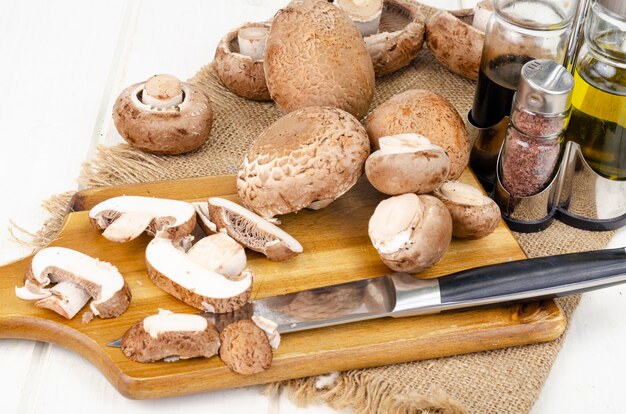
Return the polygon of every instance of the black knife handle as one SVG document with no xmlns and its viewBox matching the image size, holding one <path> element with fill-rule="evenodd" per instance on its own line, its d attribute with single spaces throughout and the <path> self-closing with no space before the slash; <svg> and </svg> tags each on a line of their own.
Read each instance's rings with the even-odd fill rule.
<svg viewBox="0 0 626 414">
<path fill-rule="evenodd" d="M 562 296 L 626 282 L 626 248 L 610 249 L 529 259 L 486 266 L 457 273 L 439 278 L 439 285 L 442 305 L 467 302 L 498 302 L 497 298 L 514 301 L 516 300 L 539 299 Z"/>
</svg>

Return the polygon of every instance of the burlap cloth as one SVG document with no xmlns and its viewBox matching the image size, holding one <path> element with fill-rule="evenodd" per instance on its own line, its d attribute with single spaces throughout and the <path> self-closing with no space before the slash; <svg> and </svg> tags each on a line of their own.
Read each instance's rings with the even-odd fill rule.
<svg viewBox="0 0 626 414">
<path fill-rule="evenodd" d="M 285 389 L 299 403 L 322 401 L 338 408 L 351 407 L 355 412 L 386 413 L 443 412 L 500 413 L 524 413 L 529 411 L 537 397 L 562 344 L 562 338 L 553 342 L 443 358 L 341 373 L 331 385 L 323 389 L 316 389 L 314 377 L 274 384 L 271 390 Z M 231 173 L 240 163 L 246 150 L 263 129 L 282 115 L 281 111 L 272 103 L 253 102 L 236 97 L 221 85 L 211 65 L 206 65 L 191 80 L 206 90 L 211 98 L 214 111 L 214 123 L 210 141 L 198 151 L 183 156 L 157 156 L 145 154 L 123 145 L 109 148 L 100 147 L 93 158 L 84 168 L 79 179 L 81 186 L 91 187 Z M 413 88 L 427 89 L 442 94 L 464 115 L 471 107 L 475 83 L 452 74 L 440 66 L 424 47 L 417 59 L 406 69 L 378 80 L 372 109 L 395 94 Z M 528 256 L 532 257 L 604 248 L 613 233 L 594 233 L 577 230 L 556 222 L 548 230 L 534 234 L 515 234 Z M 55 235 L 67 206 L 69 193 L 49 201 L 46 206 L 53 212 L 53 216 L 33 241 L 43 246 Z M 558 301 L 568 319 L 580 300 L 577 296 Z M 423 7 L 424 14 L 430 14 L 431 10 Z"/>
</svg>

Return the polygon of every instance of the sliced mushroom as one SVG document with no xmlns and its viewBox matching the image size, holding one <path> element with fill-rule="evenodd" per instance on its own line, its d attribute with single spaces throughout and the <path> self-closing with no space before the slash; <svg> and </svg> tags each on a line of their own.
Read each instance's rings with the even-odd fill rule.
<svg viewBox="0 0 626 414">
<path fill-rule="evenodd" d="M 208 235 L 214 234 L 218 232 L 217 226 L 211 221 L 209 212 L 208 207 L 208 203 L 204 202 L 193 202 L 191 203 L 196 211 L 196 221 L 205 234 Z"/>
<path fill-rule="evenodd" d="M 452 221 L 449 213 L 444 204 L 436 198 L 428 195 L 403 194 L 381 201 L 377 207 L 369 222 L 368 234 L 374 246 L 385 264 L 393 270 L 399 272 L 418 273 L 432 266 L 442 258 L 450 243 L 452 236 Z"/>
<path fill-rule="evenodd" d="M 376 77 L 392 73 L 409 65 L 412 60 L 416 58 L 423 45 L 424 39 L 425 18 L 414 3 L 403 0 L 385 0 L 379 25 L 378 32 L 363 37 L 374 66 Z"/>
<path fill-rule="evenodd" d="M 250 271 L 244 270 L 237 280 L 231 280 L 220 274 L 210 270 L 195 261 L 186 253 L 177 247 L 171 239 L 155 238 L 148 245 L 146 251 L 146 264 L 148 277 L 160 288 L 180 300 L 198 309 L 216 313 L 220 313 L 233 311 L 245 305 L 250 297 L 252 286 L 252 275 Z"/>
<path fill-rule="evenodd" d="M 337 108 L 319 107 L 310 107 L 295 111 L 284 116 L 265 129 L 248 151 L 238 172 L 237 187 L 240 198 L 245 206 L 265 218 L 269 219 L 277 215 L 295 212 L 308 207 L 321 208 L 326 206 L 350 189 L 362 173 L 364 164 L 369 152 L 370 145 L 366 132 L 358 120 L 348 113 Z"/>
<path fill-rule="evenodd" d="M 159 237 L 174 239 L 179 239 L 191 233 L 195 227 L 196 217 L 194 206 L 189 203 L 182 201 L 138 196 L 120 196 L 103 201 L 92 208 L 88 214 L 93 227 L 99 230 L 104 230 L 103 236 L 112 241 L 119 242 L 126 242 L 134 239 L 146 231 L 150 234 Z"/>
<path fill-rule="evenodd" d="M 131 292 L 123 277 L 116 268 L 108 262 L 104 262 L 74 250 L 61 247 L 49 247 L 41 250 L 33 257 L 30 267 L 25 276 L 25 287 L 16 288 L 16 295 L 20 298 L 26 300 L 38 300 L 35 305 L 51 309 L 67 318 L 71 318 L 83 307 L 87 300 L 85 296 L 93 298 L 90 308 L 94 314 L 104 318 L 113 318 L 119 316 L 128 308 L 131 298 Z"/>
<path fill-rule="evenodd" d="M 207 141 L 212 127 L 213 115 L 209 97 L 198 87 L 190 83 L 182 82 L 170 75 L 155 75 L 147 81 L 131 85 L 122 92 L 117 99 L 113 109 L 113 120 L 120 135 L 132 146 L 145 151 L 158 154 L 180 154 L 197 149 Z"/>
<path fill-rule="evenodd" d="M 418 134 L 400 134 L 380 138 L 379 143 L 380 149 L 371 154 L 365 165 L 365 171 L 369 181 L 376 189 L 386 194 L 393 195 L 408 193 L 428 193 L 439 187 L 445 180 L 450 170 L 450 160 L 444 149 L 431 143 L 427 138 Z"/>
<path fill-rule="evenodd" d="M 148 316 L 131 327 L 122 337 L 121 346 L 124 355 L 135 362 L 152 362 L 161 360 L 184 359 L 199 357 L 209 358 L 217 354 L 220 346 L 219 334 L 216 328 L 203 317 L 199 315 L 174 313 L 167 311 L 162 310 L 156 315 Z"/>
<path fill-rule="evenodd" d="M 281 339 L 280 334 L 278 331 L 278 325 L 273 321 L 264 317 L 255 315 L 251 318 L 254 323 L 260 328 L 264 331 L 268 339 L 270 346 L 274 349 L 278 349 Z"/>
<path fill-rule="evenodd" d="M 262 101 L 271 100 L 270 95 L 265 78 L 263 56 L 270 25 L 269 23 L 247 23 L 225 35 L 221 40 L 216 50 L 214 62 L 217 74 L 221 81 L 230 91 L 243 98 Z"/>
<path fill-rule="evenodd" d="M 493 6 L 491 1 L 482 1 L 477 6 L 475 11 L 469 10 L 469 13 L 457 13 L 440 10 L 433 14 L 426 23 L 426 40 L 428 48 L 440 64 L 452 72 L 473 80 L 477 80 L 485 36 L 484 32 L 486 24 Z M 475 25 L 470 21 L 474 20 Z"/>
<path fill-rule="evenodd" d="M 453 236 L 458 238 L 475 239 L 484 237 L 492 233 L 498 226 L 500 219 L 500 210 L 495 201 L 482 193 L 479 189 L 467 184 L 456 182 L 446 182 L 438 189 L 434 191 L 433 195 L 440 199 L 448 209 L 451 215 L 453 223 Z"/>
<path fill-rule="evenodd" d="M 301 253 L 303 249 L 300 243 L 288 233 L 254 213 L 235 203 L 222 198 L 214 197 L 208 199 L 208 207 L 211 219 L 220 231 L 224 231 L 231 237 L 246 247 L 266 255 L 270 260 L 279 261 L 285 260 Z"/>
<path fill-rule="evenodd" d="M 450 168 L 448 179 L 455 179 L 459 177 L 469 162 L 471 147 L 467 131 L 463 120 L 454 106 L 442 96 L 436 93 L 425 90 L 413 89 L 396 95 L 380 105 L 370 114 L 366 126 L 368 135 L 374 149 L 378 149 L 380 137 L 406 133 L 415 133 L 420 134 L 428 138 L 432 144 L 442 147 L 450 157 Z"/>
<path fill-rule="evenodd" d="M 244 249 L 242 246 L 225 233 L 217 233 L 201 239 L 188 250 L 187 254 L 190 259 L 207 269 L 220 274 L 228 278 L 236 278 L 245 270 L 246 264 L 246 257 Z"/>
<path fill-rule="evenodd" d="M 382 13 L 383 0 L 334 0 L 334 4 L 345 12 L 357 27 L 362 37 L 365 37 L 377 33 Z"/>
<path fill-rule="evenodd" d="M 251 320 L 241 320 L 228 326 L 221 332 L 220 336 L 221 346 L 219 351 L 219 355 L 222 361 L 233 371 L 244 375 L 248 375 L 262 372 L 266 370 L 271 366 L 272 360 L 272 350 L 268 339 L 265 332 L 260 328 Z"/>
</svg>

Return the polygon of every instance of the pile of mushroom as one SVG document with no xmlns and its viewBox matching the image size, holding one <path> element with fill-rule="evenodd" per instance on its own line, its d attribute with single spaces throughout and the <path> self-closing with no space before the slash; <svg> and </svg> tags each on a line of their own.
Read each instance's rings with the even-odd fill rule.
<svg viewBox="0 0 626 414">
<path fill-rule="evenodd" d="M 102 318 L 114 318 L 119 316 L 128 308 L 131 298 L 131 292 L 123 277 L 113 265 L 71 249 L 60 247 L 49 247 L 41 250 L 33 257 L 31 264 L 24 278 L 24 286 L 16 289 L 16 295 L 22 300 L 36 300 L 35 305 L 39 307 L 49 309 L 68 319 L 72 319 L 83 307 L 89 300 L 93 298 L 90 308 L 93 313 Z"/>
<path fill-rule="evenodd" d="M 203 145 L 209 137 L 213 120 L 213 115 L 209 97 L 196 85 L 180 81 L 172 75 L 156 75 L 144 82 L 134 84 L 122 91 L 115 103 L 113 110 L 113 120 L 120 135 L 132 146 L 141 150 L 157 154 L 180 154 L 192 151 Z"/>
</svg>

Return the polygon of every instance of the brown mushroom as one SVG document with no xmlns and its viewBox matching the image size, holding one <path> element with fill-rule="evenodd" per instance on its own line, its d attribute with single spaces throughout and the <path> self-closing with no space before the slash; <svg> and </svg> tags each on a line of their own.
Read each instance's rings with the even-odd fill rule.
<svg viewBox="0 0 626 414">
<path fill-rule="evenodd" d="M 328 106 L 343 109 L 360 119 L 366 115 L 374 95 L 374 69 L 366 47 L 356 27 L 345 13 L 333 5 L 324 0 L 294 0 L 276 14 L 273 20 L 264 56 L 264 65 L 267 84 L 272 98 L 285 113 L 309 106 Z"/>
<path fill-rule="evenodd" d="M 270 23 L 247 23 L 242 26 L 226 34 L 221 40 L 216 50 L 214 62 L 217 74 L 221 81 L 230 91 L 243 98 L 262 101 L 271 100 L 265 79 L 263 56 L 267 37 L 269 33 Z"/>
<path fill-rule="evenodd" d="M 216 328 L 203 317 L 199 315 L 174 313 L 160 309 L 159 314 L 148 316 L 134 325 L 122 336 L 121 348 L 125 356 L 136 362 L 152 362 L 161 360 L 170 361 L 200 357 L 208 358 L 217 354 L 220 346 L 219 334 Z"/>
<path fill-rule="evenodd" d="M 385 0 L 379 25 L 378 32 L 363 37 L 374 66 L 376 77 L 392 73 L 410 64 L 412 60 L 416 58 L 423 45 L 424 39 L 425 18 L 414 3 L 403 0 Z"/>
<path fill-rule="evenodd" d="M 114 318 L 119 316 L 128 308 L 131 298 L 131 292 L 123 277 L 115 266 L 71 249 L 60 247 L 49 247 L 41 250 L 34 256 L 24 279 L 25 286 L 16 289 L 16 295 L 20 298 L 26 300 L 37 300 L 36 306 L 50 309 L 69 319 L 73 317 L 85 304 L 89 298 L 93 298 L 90 308 L 94 314 L 103 318 Z"/>
<path fill-rule="evenodd" d="M 219 351 L 219 355 L 221 359 L 231 370 L 240 374 L 247 375 L 263 372 L 271 366 L 272 360 L 272 350 L 268 339 L 266 333 L 251 320 L 241 320 L 228 326 L 221 332 L 220 336 L 221 346 Z"/>
<path fill-rule="evenodd" d="M 440 64 L 452 72 L 473 80 L 477 80 L 485 36 L 484 31 L 489 15 L 489 10 L 493 7 L 490 1 L 483 1 L 478 4 L 476 10 L 468 13 L 457 13 L 440 10 L 433 14 L 426 23 L 426 40 L 428 48 Z M 475 20 L 474 25 L 466 20 Z"/>
<path fill-rule="evenodd" d="M 434 191 L 433 195 L 440 199 L 448 209 L 452 218 L 453 224 L 453 236 L 458 238 L 475 239 L 484 237 L 492 233 L 498 226 L 500 219 L 500 210 L 495 201 L 485 195 L 477 188 L 470 185 L 457 182 L 446 182 L 438 189 Z"/>
<path fill-rule="evenodd" d="M 153 236 L 174 239 L 179 239 L 191 233 L 196 225 L 196 215 L 194 206 L 189 203 L 182 201 L 149 197 L 135 196 L 121 196 L 111 198 L 99 203 L 90 210 L 89 215 L 90 222 L 95 229 L 103 230 L 103 236 L 112 241 L 119 242 L 126 242 L 134 239 L 146 231 Z"/>
<path fill-rule="evenodd" d="M 366 126 L 373 148 L 379 149 L 378 141 L 380 137 L 406 133 L 416 133 L 424 136 L 429 139 L 432 144 L 442 147 L 450 157 L 450 171 L 447 179 L 455 179 L 459 177 L 469 162 L 471 147 L 467 132 L 463 120 L 455 108 L 441 95 L 425 90 L 409 90 L 394 96 L 376 108 L 369 117 Z"/>
<path fill-rule="evenodd" d="M 452 236 L 452 221 L 449 213 L 444 204 L 435 197 L 428 195 L 417 195 L 410 193 L 389 198 L 380 202 L 369 222 L 368 234 L 374 246 L 385 264 L 393 270 L 399 272 L 418 273 L 432 266 L 442 258 L 450 243 Z"/>
<path fill-rule="evenodd" d="M 128 86 L 118 97 L 113 108 L 113 120 L 120 135 L 132 146 L 141 150 L 157 154 L 180 154 L 197 149 L 206 142 L 211 131 L 213 116 L 209 97 L 196 85 L 180 81 L 171 75 L 155 75 L 147 81 Z"/>
<path fill-rule="evenodd" d="M 400 134 L 380 138 L 379 143 L 380 149 L 371 154 L 368 158 L 365 165 L 365 172 L 371 184 L 378 190 L 389 195 L 397 195 L 407 193 L 428 193 L 439 187 L 445 180 L 449 172 L 450 161 L 444 149 L 431 143 L 428 139 L 418 134 Z"/>
<path fill-rule="evenodd" d="M 147 245 L 145 257 L 148 275 L 155 285 L 180 300 L 200 310 L 218 313 L 230 312 L 242 307 L 247 303 L 251 293 L 252 283 L 252 272 L 244 270 L 237 279 L 231 277 L 230 279 L 212 270 L 206 268 L 204 264 L 192 259 L 180 246 L 168 239 L 156 238 Z M 220 250 L 214 253 L 220 255 Z"/>
<path fill-rule="evenodd" d="M 336 108 L 310 107 L 295 111 L 281 118 L 268 127 L 258 138 L 249 150 L 238 172 L 237 187 L 239 195 L 244 205 L 266 219 L 279 215 L 298 211 L 306 207 L 323 208 L 350 189 L 362 173 L 365 161 L 369 153 L 369 141 L 365 130 L 356 118 L 346 112 Z"/>
</svg>

